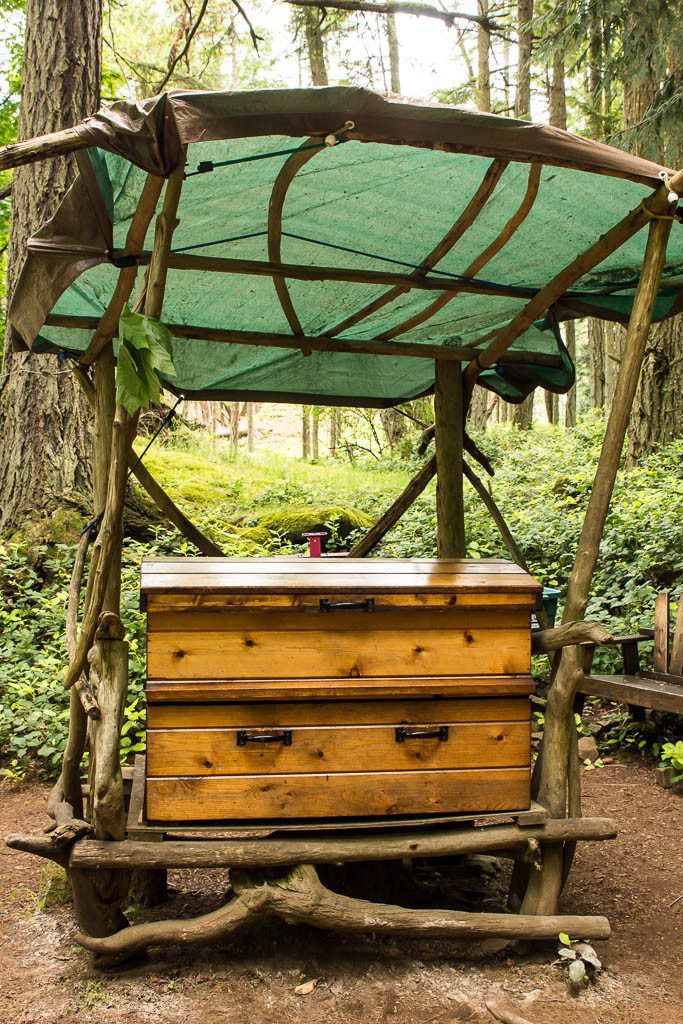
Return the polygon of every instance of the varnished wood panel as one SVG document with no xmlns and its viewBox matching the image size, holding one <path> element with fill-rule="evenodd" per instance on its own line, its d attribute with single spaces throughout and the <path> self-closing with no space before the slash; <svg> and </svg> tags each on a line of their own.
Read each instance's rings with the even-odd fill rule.
<svg viewBox="0 0 683 1024">
<path fill-rule="evenodd" d="M 519 629 L 445 631 L 437 629 L 430 630 L 336 631 L 331 628 L 310 632 L 286 630 L 261 631 L 152 633 L 148 637 L 148 678 L 292 678 L 439 675 L 519 674 L 528 672 L 530 667 L 530 630 Z"/>
<path fill-rule="evenodd" d="M 395 771 L 401 770 L 506 767 L 528 766 L 530 761 L 530 724 L 497 722 L 493 723 L 448 723 L 447 737 L 409 738 L 397 743 L 395 727 L 389 726 L 300 727 L 289 730 L 290 745 L 253 743 L 238 746 L 236 729 L 193 729 L 149 730 L 147 737 L 147 769 L 150 776 L 248 775 L 269 772 L 281 774 L 318 772 Z M 248 734 L 281 734 L 281 729 L 244 730 Z M 438 726 L 424 726 L 429 731 Z"/>
<path fill-rule="evenodd" d="M 245 572 L 269 574 L 275 571 L 327 575 L 339 572 L 356 573 L 363 577 L 393 573 L 413 572 L 432 575 L 445 574 L 500 574 L 529 576 L 526 572 L 515 563 L 502 559 L 465 559 L 449 558 L 427 559 L 371 558 L 329 558 L 309 559 L 296 556 L 280 556 L 268 558 L 218 558 L 201 556 L 184 558 L 170 557 L 143 558 L 142 567 L 143 574 L 196 572 L 201 574 L 210 573 L 230 573 L 241 574 Z"/>
<path fill-rule="evenodd" d="M 301 609 L 298 615 L 283 611 L 264 611 L 256 616 L 253 611 L 243 610 L 148 611 L 147 620 L 147 633 L 192 631 L 207 632 L 213 631 L 316 630 L 353 631 L 399 629 L 419 629 L 470 630 L 480 628 L 515 628 L 530 631 L 530 610 L 510 606 L 496 609 L 487 608 L 469 609 L 442 609 L 436 621 L 434 609 L 414 608 L 401 609 L 380 608 L 369 611 L 346 609 L 322 612 L 317 608 Z"/>
<path fill-rule="evenodd" d="M 143 593 L 143 604 L 148 612 L 213 610 L 222 611 L 234 611 L 247 610 L 251 613 L 275 611 L 294 612 L 305 610 L 319 612 L 320 594 L 264 594 L 194 593 L 190 590 L 183 593 Z M 536 606 L 536 594 L 523 592 L 468 591 L 460 593 L 373 593 L 375 613 L 384 609 L 403 608 L 427 608 L 433 611 L 441 611 L 487 608 L 523 609 L 528 613 Z M 351 601 L 364 599 L 369 595 L 355 592 L 345 593 L 345 600 Z"/>
<path fill-rule="evenodd" d="M 142 594 L 188 591 L 195 593 L 262 594 L 298 593 L 304 592 L 322 595 L 357 593 L 364 595 L 382 593 L 416 593 L 423 592 L 457 594 L 469 591 L 486 592 L 497 590 L 513 593 L 539 592 L 541 588 L 525 575 L 509 573 L 492 574 L 395 572 L 362 576 L 358 573 L 344 572 L 341 564 L 335 571 L 324 574 L 307 573 L 304 565 L 298 573 L 277 571 L 266 574 L 256 574 L 245 568 L 244 573 L 157 572 L 144 574 L 142 582 Z"/>
<path fill-rule="evenodd" d="M 251 820 L 286 817 L 334 817 L 500 811 L 524 809 L 530 802 L 530 772 L 528 767 L 466 770 L 323 774 L 283 776 L 273 775 L 160 778 L 147 777 L 146 814 L 150 821 L 190 821 L 238 818 Z"/>
<path fill-rule="evenodd" d="M 362 680 L 355 678 L 282 679 L 226 680 L 148 680 L 146 692 L 149 704 L 164 702 L 268 701 L 323 701 L 353 699 L 426 698 L 464 697 L 531 694 L 535 688 L 531 676 L 513 676 L 431 677 L 373 677 Z"/>
<path fill-rule="evenodd" d="M 369 700 L 281 703 L 240 703 L 188 705 L 180 704 L 153 704 L 147 708 L 147 724 L 149 729 L 290 726 L 315 725 L 361 725 L 438 723 L 446 721 L 458 723 L 475 722 L 517 721 L 528 722 L 530 718 L 530 702 L 526 696 L 515 697 L 430 700 Z"/>
</svg>

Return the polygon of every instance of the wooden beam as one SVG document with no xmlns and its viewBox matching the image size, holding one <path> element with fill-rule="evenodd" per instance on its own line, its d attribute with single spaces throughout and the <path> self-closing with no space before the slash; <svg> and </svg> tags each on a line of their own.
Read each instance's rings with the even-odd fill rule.
<svg viewBox="0 0 683 1024">
<path fill-rule="evenodd" d="M 87 365 L 96 360 L 100 353 L 116 334 L 121 313 L 125 304 L 129 300 L 137 274 L 137 263 L 121 269 L 111 299 L 97 326 L 94 336 L 80 359 L 81 363 Z M 134 213 L 127 234 L 125 246 L 121 256 L 136 256 L 142 252 L 147 231 L 153 217 L 163 184 L 163 179 L 152 175 L 147 175 Z"/>
<path fill-rule="evenodd" d="M 653 310 L 661 279 L 672 221 L 667 219 L 653 219 L 650 225 L 643 266 L 622 348 L 622 357 L 598 465 L 566 594 L 563 623 L 583 619 L 587 603 L 605 522 L 617 473 L 631 409 L 637 387 Z M 582 648 L 577 646 L 563 648 L 556 676 L 548 694 L 542 751 L 536 765 L 533 789 L 552 817 L 563 817 L 566 811 L 568 766 L 574 725 L 573 710 L 576 694 L 584 678 Z M 564 880 L 564 860 L 561 852 L 550 850 L 544 858 L 541 872 L 532 872 L 522 906 L 523 912 L 542 913 L 557 907 Z"/>
<path fill-rule="evenodd" d="M 528 572 L 530 571 L 528 565 L 507 524 L 497 504 L 481 480 L 463 460 L 463 473 L 473 487 L 495 523 L 508 550 L 515 563 Z"/>
<path fill-rule="evenodd" d="M 463 276 L 474 278 L 505 246 L 532 210 L 538 190 L 542 168 L 542 164 L 532 164 L 530 168 L 526 192 L 518 208 L 503 227 L 498 235 L 466 268 Z M 451 293 L 445 292 L 421 311 L 406 319 L 381 335 L 383 339 L 390 340 L 429 320 L 455 297 L 459 293 L 455 290 Z"/>
<path fill-rule="evenodd" d="M 536 321 L 543 316 L 554 302 L 583 276 L 598 265 L 648 223 L 671 227 L 671 220 L 658 218 L 671 216 L 671 204 L 668 200 L 669 191 L 683 193 L 683 171 L 679 171 L 672 179 L 669 186 L 663 186 L 605 233 L 583 253 L 578 256 L 538 292 L 523 309 L 495 338 L 490 344 L 465 371 L 465 388 L 469 396 L 480 372 L 494 364 L 516 339 Z M 646 252 L 644 268 L 649 260 Z"/>
<path fill-rule="evenodd" d="M 475 829 L 443 829 L 433 832 L 404 830 L 369 836 L 353 836 L 337 835 L 333 837 L 212 840 L 166 840 L 162 842 L 128 841 L 114 843 L 89 840 L 73 847 L 69 864 L 81 868 L 239 868 L 278 867 L 309 863 L 355 862 L 450 856 L 497 851 L 523 851 L 532 839 L 550 843 L 564 842 L 570 839 L 585 841 L 604 841 L 617 836 L 614 820 L 597 818 L 552 820 L 542 826 L 497 825 Z"/>
<path fill-rule="evenodd" d="M 89 147 L 93 144 L 80 133 L 78 127 L 71 127 L 30 139 L 8 145 L 0 148 L 0 172 L 45 159 L 75 152 Z"/>
<path fill-rule="evenodd" d="M 436 456 L 432 455 L 412 478 L 401 493 L 387 510 L 351 550 L 348 557 L 355 558 L 363 557 L 375 548 L 425 489 L 431 480 L 436 474 Z"/>
<path fill-rule="evenodd" d="M 463 431 L 464 417 L 461 367 L 459 363 L 435 360 L 435 384 L 434 399 L 437 476 L 436 508 L 437 512 L 437 550 L 439 557 L 462 558 L 466 556 L 463 486 Z"/>
<path fill-rule="evenodd" d="M 494 160 L 488 168 L 478 188 L 463 211 L 445 235 L 421 262 L 420 267 L 407 276 L 408 283 L 404 286 L 398 283 L 392 288 L 345 318 L 329 330 L 328 334 L 341 334 L 399 297 L 408 289 L 417 287 L 426 280 L 428 270 L 434 268 L 473 224 L 491 196 L 508 164 L 508 161 Z"/>
<path fill-rule="evenodd" d="M 170 522 L 207 557 L 224 557 L 224 552 L 194 524 L 180 510 L 143 462 L 139 461 L 135 451 L 131 449 L 129 460 L 131 471 L 141 485 Z M 91 405 L 95 406 L 95 390 L 87 374 L 78 366 L 73 366 L 74 375 L 81 385 Z"/>
<path fill-rule="evenodd" d="M 665 673 L 669 672 L 669 644 L 670 622 L 670 593 L 666 591 L 657 595 L 654 607 L 654 636 L 653 667 L 655 672 Z"/>
<path fill-rule="evenodd" d="M 279 333 L 234 330 L 193 325 L 166 323 L 167 327 L 176 338 L 212 341 L 219 343 L 308 351 L 337 352 L 380 356 L 384 355 L 445 361 L 465 362 L 476 356 L 476 349 L 468 346 L 455 346 L 408 342 L 389 342 L 309 336 L 298 336 Z M 559 366 L 562 360 L 552 355 L 517 351 L 504 354 L 500 362 L 511 365 L 536 365 Z M 98 323 L 97 318 L 59 314 L 50 314 L 46 320 L 46 325 L 71 329 L 87 329 Z"/>
<path fill-rule="evenodd" d="M 172 172 L 167 181 L 162 207 L 156 222 L 154 244 L 146 282 L 144 309 L 144 314 L 159 320 L 162 312 L 169 264 L 169 256 L 174 232 L 178 223 L 177 214 L 184 178 L 185 160 L 182 164 Z"/>
<path fill-rule="evenodd" d="M 282 213 L 284 204 L 289 188 L 299 170 L 316 155 L 323 151 L 325 147 L 311 148 L 318 139 L 308 137 L 301 145 L 298 150 L 288 157 L 275 179 L 269 203 L 267 233 L 267 239 L 269 260 L 278 264 L 281 259 Z M 282 310 L 293 333 L 303 335 L 303 329 L 294 307 L 285 278 L 281 273 L 274 273 L 272 279 Z"/>
</svg>

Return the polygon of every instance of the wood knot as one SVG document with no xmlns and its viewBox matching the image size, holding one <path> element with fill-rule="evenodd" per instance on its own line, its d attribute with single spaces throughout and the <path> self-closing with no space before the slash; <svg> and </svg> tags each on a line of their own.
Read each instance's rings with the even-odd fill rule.
<svg viewBox="0 0 683 1024">
<path fill-rule="evenodd" d="M 182 649 L 178 649 L 173 652 L 173 657 L 178 660 L 182 659 L 186 656 L 186 652 Z"/>
<path fill-rule="evenodd" d="M 470 644 L 474 642 L 474 638 L 472 634 L 468 632 L 465 632 L 464 635 L 465 643 Z"/>
<path fill-rule="evenodd" d="M 256 645 L 256 641 L 252 638 L 248 637 L 249 638 L 245 638 L 244 642 L 245 646 L 250 648 L 255 646 Z"/>
<path fill-rule="evenodd" d="M 100 615 L 95 635 L 96 639 L 101 640 L 105 639 L 110 640 L 123 640 L 125 637 L 125 629 L 119 616 L 112 612 L 105 612 Z"/>
<path fill-rule="evenodd" d="M 414 654 L 419 655 L 423 653 L 424 653 L 424 648 L 420 646 L 416 646 L 414 649 Z"/>
</svg>

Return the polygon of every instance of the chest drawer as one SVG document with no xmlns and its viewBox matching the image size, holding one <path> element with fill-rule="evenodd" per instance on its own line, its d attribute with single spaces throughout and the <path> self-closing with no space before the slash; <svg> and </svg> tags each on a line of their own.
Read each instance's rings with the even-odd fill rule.
<svg viewBox="0 0 683 1024">
<path fill-rule="evenodd" d="M 156 820 L 216 820 L 233 818 L 318 817 L 372 814 L 405 814 L 428 810 L 455 812 L 518 809 L 529 803 L 530 705 L 524 697 L 430 701 L 369 701 L 284 704 L 158 705 L 149 708 L 147 768 L 147 815 Z"/>
</svg>

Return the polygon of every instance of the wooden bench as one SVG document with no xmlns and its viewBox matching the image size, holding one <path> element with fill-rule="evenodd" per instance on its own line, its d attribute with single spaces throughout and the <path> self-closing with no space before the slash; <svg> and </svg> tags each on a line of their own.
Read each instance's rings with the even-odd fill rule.
<svg viewBox="0 0 683 1024">
<path fill-rule="evenodd" d="M 595 645 L 587 645 L 584 680 L 579 689 L 581 704 L 586 696 L 593 696 L 626 704 L 636 711 L 636 717 L 642 717 L 642 708 L 683 715 L 683 594 L 679 600 L 678 612 L 672 639 L 670 625 L 670 594 L 664 591 L 656 597 L 654 612 L 654 629 L 642 629 L 637 635 L 621 638 L 616 641 L 622 647 L 623 673 L 614 675 L 590 674 Z M 641 668 L 638 644 L 654 639 L 653 664 L 652 671 Z"/>
</svg>

